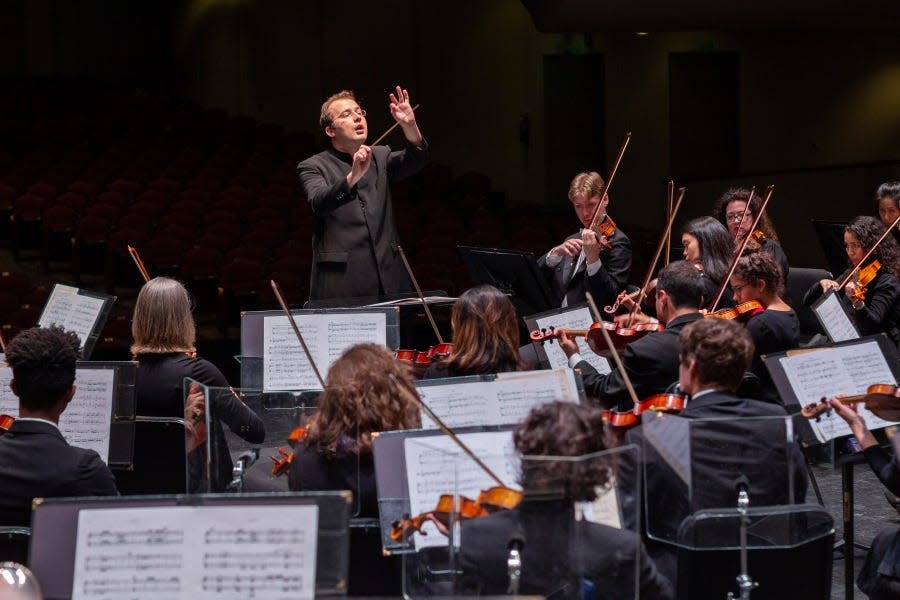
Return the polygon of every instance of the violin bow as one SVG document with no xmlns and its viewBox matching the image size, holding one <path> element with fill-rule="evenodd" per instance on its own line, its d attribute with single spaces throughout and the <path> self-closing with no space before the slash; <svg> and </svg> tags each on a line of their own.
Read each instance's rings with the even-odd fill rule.
<svg viewBox="0 0 900 600">
<path fill-rule="evenodd" d="M 853 276 L 870 257 L 876 249 L 900 222 L 900 216 L 891 224 L 867 252 L 862 259 L 850 272 L 839 285 L 838 289 L 842 288 L 850 281 Z"/>
<path fill-rule="evenodd" d="M 720 283 L 714 303 L 710 306 L 710 312 L 715 312 L 733 273 L 739 260 L 747 246 L 752 236 L 748 234 L 737 248 L 727 274 Z M 774 191 L 774 185 L 769 185 L 766 190 L 766 193 L 759 212 L 753 222 L 750 231 L 754 231 L 761 218 Z M 747 206 L 750 205 L 748 200 Z"/>
<path fill-rule="evenodd" d="M 151 278 L 136 248 L 128 244 L 127 248 L 128 252 L 133 260 L 145 282 L 149 282 Z"/>
<path fill-rule="evenodd" d="M 626 370 L 606 328 L 602 326 L 602 322 L 601 317 L 593 298 L 590 292 L 586 292 L 586 298 L 591 310 L 593 316 L 596 322 L 601 324 L 599 328 L 610 351 L 618 370 L 622 377 L 635 408 L 639 405 L 639 400 Z"/>
<path fill-rule="evenodd" d="M 292 314 L 289 309 L 279 286 L 274 280 L 270 280 L 271 286 L 278 301 L 283 311 L 287 317 L 294 332 L 310 364 L 317 379 L 324 390 L 326 386 L 324 381 L 316 365 Z"/>
<path fill-rule="evenodd" d="M 0 332 L 0 351 L 2 351 L 5 355 L 6 349 L 6 343 L 4 338 L 2 334 L 2 332 Z"/>
<path fill-rule="evenodd" d="M 421 302 L 431 326 L 433 329 L 439 344 L 443 344 L 444 342 L 431 312 L 414 274 L 411 268 L 401 244 L 395 244 L 406 270 Z"/>
<path fill-rule="evenodd" d="M 673 211 L 674 199 L 674 183 L 672 179 L 667 182 L 667 219 L 669 219 Z M 671 227 L 665 237 L 665 251 L 664 266 L 668 266 L 670 261 L 671 249 Z"/>
<path fill-rule="evenodd" d="M 735 239 L 738 237 L 740 228 L 740 223 L 742 223 L 747 213 L 750 208 L 752 200 L 755 194 L 756 187 L 754 185 L 750 191 L 749 197 L 741 214 L 741 218 L 738 224 L 738 229 L 736 230 Z M 749 231 L 747 235 L 748 237 L 752 234 L 755 229 L 755 224 L 754 228 Z M 727 213 L 726 215 L 726 228 L 727 226 Z M 726 205 L 727 208 L 727 202 Z"/>
<path fill-rule="evenodd" d="M 602 206 L 604 197 L 608 196 L 608 191 L 615 176 L 626 149 L 630 141 L 632 133 L 627 131 L 621 144 L 616 158 L 611 169 L 600 197 L 600 201 L 595 210 L 589 229 L 594 230 L 599 224 L 598 217 L 601 217 L 600 212 L 600 207 Z M 603 217 L 607 216 L 604 213 Z"/>
<path fill-rule="evenodd" d="M 458 436 L 414 393 L 405 386 L 399 382 L 392 373 L 387 376 L 392 379 L 399 391 L 438 425 L 439 429 L 446 435 L 450 437 L 459 448 L 470 458 L 492 479 L 501 487 L 507 487 L 503 482 Z"/>
<path fill-rule="evenodd" d="M 648 287 L 664 246 L 665 240 L 670 236 L 673 223 L 678 211 L 680 207 L 686 191 L 685 186 L 678 189 L 678 198 L 669 216 L 665 229 L 656 249 L 654 257 L 650 264 L 642 286 L 631 310 L 628 322 L 630 326 L 639 307 L 647 292 Z M 668 185 L 672 186 L 673 182 L 670 180 Z"/>
<path fill-rule="evenodd" d="M 368 146 L 376 146 L 392 132 L 399 124 L 399 122 L 396 122 L 372 143 Z M 420 104 L 416 104 L 412 109 L 414 113 L 420 106 Z"/>
</svg>

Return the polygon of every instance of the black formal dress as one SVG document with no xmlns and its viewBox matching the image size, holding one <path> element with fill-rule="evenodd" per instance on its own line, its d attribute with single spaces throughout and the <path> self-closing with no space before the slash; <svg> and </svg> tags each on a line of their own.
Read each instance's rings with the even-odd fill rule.
<svg viewBox="0 0 900 600">
<path fill-rule="evenodd" d="M 661 332 L 650 333 L 626 346 L 621 355 L 622 361 L 639 399 L 643 399 L 653 394 L 664 392 L 672 384 L 678 380 L 679 354 L 678 336 L 683 327 L 704 317 L 698 313 L 690 313 L 672 319 Z M 596 398 L 603 407 L 624 410 L 632 408 L 632 402 L 620 372 L 615 368 L 607 375 L 601 375 L 586 361 L 581 360 L 574 367 L 581 370 L 586 395 L 592 398 Z"/>
<path fill-rule="evenodd" d="M 586 260 L 579 261 L 579 257 L 563 256 L 559 263 L 552 266 L 547 265 L 548 253 L 541 257 L 538 262 L 551 290 L 554 303 L 561 305 L 565 297 L 567 306 L 585 302 L 585 292 L 590 291 L 599 308 L 614 303 L 619 293 L 625 290 L 629 277 L 632 258 L 630 239 L 618 228 L 610 240 L 611 247 L 600 252 L 601 268 L 593 275 L 587 276 Z M 566 239 L 581 239 L 581 230 Z"/>
<path fill-rule="evenodd" d="M 427 159 L 427 145 L 421 149 L 411 146 L 393 153 L 388 146 L 377 146 L 372 149 L 371 165 L 360 181 L 352 188 L 348 187 L 346 177 L 352 166 L 352 156 L 332 148 L 309 158 L 298 165 L 297 172 L 314 216 L 313 229 L 313 259 L 310 283 L 310 301 L 341 298 L 367 298 L 408 292 L 413 289 L 398 252 L 399 237 L 395 221 L 390 188 L 391 182 L 413 175 L 423 167 Z"/>
<path fill-rule="evenodd" d="M 767 310 L 750 318 L 746 323 L 746 329 L 754 343 L 755 353 L 749 370 L 759 378 L 760 386 L 760 397 L 754 399 L 770 402 L 780 402 L 780 398 L 769 373 L 762 359 L 762 355 L 771 354 L 795 348 L 799 345 L 800 332 L 798 319 L 794 311 L 781 311 Z"/>
<path fill-rule="evenodd" d="M 783 281 L 786 282 L 789 270 L 789 264 L 788 259 L 782 247 L 778 241 L 767 238 L 760 244 L 760 251 L 764 252 L 772 256 L 782 269 Z"/>
<path fill-rule="evenodd" d="M 142 416 L 184 418 L 184 378 L 189 377 L 207 386 L 215 388 L 228 388 L 228 383 L 223 374 L 209 361 L 182 353 L 139 354 L 135 385 L 136 414 Z M 135 440 L 133 472 L 117 472 L 123 493 L 175 493 L 184 491 L 186 460 L 184 443 L 161 445 L 157 439 L 141 436 L 142 428 L 138 427 Z M 266 438 L 262 420 L 232 393 L 220 390 L 209 397 L 210 405 L 207 409 L 212 416 L 212 431 L 208 433 L 213 455 L 213 471 L 211 475 L 211 491 L 223 491 L 231 480 L 233 464 L 222 426 L 223 422 L 234 433 L 254 444 L 261 443 Z M 190 480 L 194 483 L 205 477 L 205 445 L 201 445 L 192 451 L 187 467 L 191 469 Z"/>
<path fill-rule="evenodd" d="M 769 506 L 804 502 L 807 486 L 805 460 L 797 444 L 792 444 L 787 455 L 783 428 L 770 421 L 766 422 L 748 417 L 786 417 L 787 413 L 782 406 L 743 398 L 721 392 L 709 392 L 689 401 L 687 407 L 677 415 L 668 415 L 628 431 L 624 443 L 637 445 L 642 450 L 643 460 L 645 506 L 644 519 L 656 539 L 675 541 L 681 522 L 696 511 L 708 508 L 735 508 L 737 499 L 735 481 L 743 474 L 749 479 L 750 506 Z M 717 419 L 691 428 L 690 451 L 690 471 L 686 481 L 678 477 L 652 443 L 645 443 L 648 437 L 647 427 L 663 430 L 667 419 Z M 624 515 L 634 515 L 635 478 L 642 472 L 626 459 L 619 464 L 618 481 Z M 673 582 L 676 577 L 676 547 L 670 543 L 649 541 L 646 547 L 662 573 Z M 627 526 L 632 529 L 637 525 L 631 521 Z"/>
<path fill-rule="evenodd" d="M 631 599 L 635 597 L 636 560 L 639 560 L 638 583 L 640 598 L 665 599 L 673 597 L 671 584 L 655 568 L 637 534 L 585 521 L 575 521 L 572 502 L 560 500 L 544 501 L 524 500 L 517 508 L 462 522 L 460 558 L 465 591 L 488 595 L 506 594 L 509 582 L 507 566 L 509 540 L 515 535 L 523 537 L 525 542 L 522 552 L 522 574 L 519 593 L 525 595 L 540 595 L 552 600 L 589 597 L 600 599 Z M 583 596 L 585 589 L 594 589 L 593 596 Z"/>
<path fill-rule="evenodd" d="M 111 472 L 96 451 L 70 446 L 58 429 L 51 424 L 41 421 L 17 419 L 5 435 L 0 435 L 0 526 L 30 526 L 32 498 L 38 497 L 101 496 L 117 495 L 115 480 Z"/>
<path fill-rule="evenodd" d="M 372 453 L 360 455 L 353 451 L 356 442 L 349 436 L 345 436 L 340 439 L 337 456 L 329 457 L 322 454 L 314 447 L 309 447 L 299 444 L 295 449 L 289 473 L 289 489 L 293 491 L 315 491 L 350 490 L 354 495 L 353 516 L 360 518 L 378 518 L 377 493 L 373 457 Z M 350 528 L 350 572 L 348 590 L 349 596 L 398 595 L 402 589 L 402 563 L 399 556 L 387 557 L 382 556 L 380 530 Z"/>
<path fill-rule="evenodd" d="M 702 307 L 710 309 L 718 293 L 720 282 L 712 279 L 704 270 L 702 280 L 704 290 Z M 716 306 L 716 310 L 726 309 L 734 306 L 733 292 L 730 287 L 726 285 L 721 298 Z"/>
<path fill-rule="evenodd" d="M 884 332 L 896 345 L 900 346 L 900 283 L 894 275 L 888 272 L 882 267 L 878 272 L 876 276 L 866 287 L 865 299 L 862 308 L 858 309 L 852 308 L 852 303 L 841 290 L 839 295 L 861 335 L 865 336 Z M 817 282 L 809 288 L 803 299 L 805 305 L 810 306 L 823 295 L 821 285 Z M 835 280 L 840 282 L 847 276 L 848 270 Z"/>
</svg>

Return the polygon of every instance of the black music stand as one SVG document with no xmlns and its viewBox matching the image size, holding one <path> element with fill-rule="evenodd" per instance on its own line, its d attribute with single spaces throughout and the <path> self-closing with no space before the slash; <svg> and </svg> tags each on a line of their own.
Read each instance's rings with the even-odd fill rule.
<svg viewBox="0 0 900 600">
<path fill-rule="evenodd" d="M 835 222 L 813 219 L 812 222 L 817 238 L 823 251 L 831 273 L 838 274 L 844 272 L 848 266 L 847 256 L 843 247 L 843 233 L 848 224 L 845 222 Z"/>
<path fill-rule="evenodd" d="M 557 307 L 554 303 L 550 289 L 532 253 L 504 249 L 457 246 L 458 251 L 472 278 L 475 283 L 493 285 L 508 295 L 519 315 L 528 315 L 543 312 Z"/>
</svg>

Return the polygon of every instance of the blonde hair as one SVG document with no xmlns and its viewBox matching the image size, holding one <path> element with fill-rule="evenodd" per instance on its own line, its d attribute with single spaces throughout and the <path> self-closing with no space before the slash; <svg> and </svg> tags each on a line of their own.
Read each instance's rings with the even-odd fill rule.
<svg viewBox="0 0 900 600">
<path fill-rule="evenodd" d="M 573 202 L 576 195 L 582 194 L 588 198 L 599 195 L 604 192 L 606 185 L 604 180 L 600 174 L 596 172 L 581 172 L 574 177 L 570 185 L 568 193 L 568 199 Z"/>
<path fill-rule="evenodd" d="M 323 129 L 332 125 L 333 120 L 329 112 L 331 104 L 340 99 L 349 99 L 358 102 L 353 92 L 349 90 L 343 90 L 328 97 L 323 103 L 321 107 L 319 124 L 322 129 Z"/>
<path fill-rule="evenodd" d="M 148 353 L 195 352 L 196 328 L 191 312 L 191 299 L 185 287 L 179 282 L 166 277 L 157 277 L 146 283 L 142 288 L 136 300 L 132 322 L 133 343 L 130 349 L 133 355 Z"/>
</svg>

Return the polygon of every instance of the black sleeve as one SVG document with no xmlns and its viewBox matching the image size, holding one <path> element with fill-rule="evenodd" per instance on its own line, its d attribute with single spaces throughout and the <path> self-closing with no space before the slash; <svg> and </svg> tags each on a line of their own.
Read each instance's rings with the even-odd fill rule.
<svg viewBox="0 0 900 600">
<path fill-rule="evenodd" d="M 410 176 L 421 170 L 428 160 L 428 143 L 423 141 L 423 147 L 419 148 L 408 144 L 405 149 L 398 151 L 390 152 L 387 163 L 387 168 L 388 176 L 391 181 L 401 180 Z"/>
<path fill-rule="evenodd" d="M 243 402 L 229 385 L 221 371 L 207 360 L 197 358 L 193 361 L 192 368 L 194 378 L 204 384 L 217 389 L 211 394 L 210 401 L 214 403 L 212 410 L 213 417 L 227 425 L 231 431 L 250 443 L 262 443 L 265 438 L 265 428 L 261 419 L 249 408 Z"/>
<path fill-rule="evenodd" d="M 894 308 L 900 294 L 900 287 L 893 276 L 881 274 L 871 285 L 867 294 L 862 308 L 856 309 L 851 307 L 850 311 L 854 321 L 863 335 L 878 333 L 887 329 L 887 317 Z"/>
<path fill-rule="evenodd" d="M 624 290 L 629 278 L 632 258 L 631 245 L 629 238 L 619 231 L 616 232 L 622 235 L 616 235 L 611 239 L 612 247 L 601 255 L 602 267 L 594 275 L 586 277 L 586 288 L 590 291 L 599 307 L 610 305 L 614 302 L 619 293 Z"/>
<path fill-rule="evenodd" d="M 83 496 L 101 496 L 118 495 L 114 476 L 97 452 L 89 450 L 84 452 L 78 467 L 77 484 Z"/>
<path fill-rule="evenodd" d="M 323 215 L 330 213 L 340 206 L 355 199 L 357 191 L 355 186 L 351 189 L 347 184 L 346 176 L 337 178 L 334 182 L 329 182 L 323 169 L 313 158 L 298 164 L 297 172 L 306 197 L 314 214 Z"/>
<path fill-rule="evenodd" d="M 877 445 L 864 449 L 864 454 L 870 466 L 878 478 L 889 491 L 896 496 L 900 496 L 900 470 L 888 451 Z"/>
</svg>

